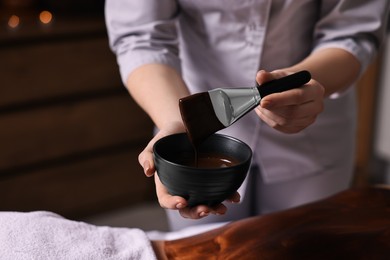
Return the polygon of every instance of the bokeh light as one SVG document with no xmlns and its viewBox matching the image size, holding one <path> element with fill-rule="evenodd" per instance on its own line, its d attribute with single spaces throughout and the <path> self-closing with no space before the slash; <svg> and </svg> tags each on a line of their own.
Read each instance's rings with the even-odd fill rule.
<svg viewBox="0 0 390 260">
<path fill-rule="evenodd" d="M 52 12 L 46 11 L 42 11 L 41 13 L 40 11 L 39 18 L 40 22 L 44 24 L 48 24 L 52 21 L 53 17 L 51 13 Z"/>
<path fill-rule="evenodd" d="M 8 21 L 8 26 L 11 28 L 15 28 L 19 26 L 20 24 L 20 18 L 16 15 L 11 15 L 11 16 Z"/>
</svg>

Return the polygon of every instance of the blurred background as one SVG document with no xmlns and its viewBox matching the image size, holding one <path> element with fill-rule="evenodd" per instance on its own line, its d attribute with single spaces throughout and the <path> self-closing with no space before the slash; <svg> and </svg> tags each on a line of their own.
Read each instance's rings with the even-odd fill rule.
<svg viewBox="0 0 390 260">
<path fill-rule="evenodd" d="M 115 58 L 109 47 L 104 21 L 104 0 L 0 0 L 0 190 L 0 210 L 14 210 L 21 211 L 44 210 L 54 211 L 68 218 L 118 226 L 131 225 L 153 229 L 165 227 L 165 216 L 156 203 L 153 179 L 146 178 L 138 162 L 137 156 L 151 138 L 153 125 L 147 116 L 132 100 L 121 82 Z"/>
<path fill-rule="evenodd" d="M 104 19 L 104 0 L 0 0 L 0 211 L 22 211 L 45 210 L 52 211 L 74 220 L 81 220 L 100 225 L 138 227 L 147 230 L 166 230 L 166 220 L 162 209 L 157 205 L 153 180 L 145 177 L 136 157 L 151 138 L 153 125 L 149 118 L 133 101 L 123 86 L 115 59 L 109 48 Z M 390 74 L 390 40 L 388 40 L 373 63 L 359 82 L 359 125 L 354 186 L 364 186 L 374 184 L 390 184 L 390 103 Z"/>
</svg>

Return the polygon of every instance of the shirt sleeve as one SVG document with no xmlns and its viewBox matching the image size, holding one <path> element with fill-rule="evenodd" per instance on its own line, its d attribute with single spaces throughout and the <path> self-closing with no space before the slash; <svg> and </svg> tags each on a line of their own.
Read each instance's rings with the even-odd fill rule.
<svg viewBox="0 0 390 260">
<path fill-rule="evenodd" d="M 321 17 L 315 28 L 315 46 L 314 51 L 321 49 L 334 47 L 343 49 L 354 55 L 359 61 L 361 65 L 361 73 L 363 73 L 372 60 L 384 38 L 389 5 L 388 0 L 332 0 L 322 1 L 321 12 Z"/>
<path fill-rule="evenodd" d="M 160 63 L 168 65 L 174 68 L 180 73 L 180 62 L 178 54 L 178 41 L 176 25 L 176 20 L 178 9 L 177 4 L 175 0 L 106 0 L 105 5 L 105 15 L 110 47 L 116 55 L 122 80 L 125 85 L 129 74 L 139 66 L 150 63 Z"/>
</svg>

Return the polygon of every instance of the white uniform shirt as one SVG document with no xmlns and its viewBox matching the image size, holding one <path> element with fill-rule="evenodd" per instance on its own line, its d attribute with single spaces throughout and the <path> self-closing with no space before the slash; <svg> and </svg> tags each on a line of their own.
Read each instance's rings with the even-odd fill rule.
<svg viewBox="0 0 390 260">
<path fill-rule="evenodd" d="M 163 63 L 171 66 L 181 73 L 191 92 L 202 92 L 215 88 L 250 87 L 255 85 L 255 75 L 259 69 L 272 70 L 290 66 L 300 61 L 312 52 L 322 48 L 337 47 L 349 51 L 360 61 L 363 71 L 370 62 L 383 37 L 388 7 L 388 0 L 239 0 L 106 0 L 106 20 L 111 47 L 116 53 L 123 81 L 126 82 L 127 77 L 135 68 L 148 63 Z M 267 126 L 252 112 L 221 132 L 236 137 L 249 144 L 254 152 L 253 161 L 259 165 L 265 182 L 271 183 L 306 176 L 329 173 L 350 174 L 353 166 L 356 119 L 354 88 L 349 88 L 346 92 L 325 101 L 325 108 L 314 124 L 297 134 L 283 134 Z"/>
</svg>

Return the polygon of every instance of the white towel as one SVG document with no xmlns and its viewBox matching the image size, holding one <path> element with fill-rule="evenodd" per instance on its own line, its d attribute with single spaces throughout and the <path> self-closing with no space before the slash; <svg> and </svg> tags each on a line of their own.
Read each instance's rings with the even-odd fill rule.
<svg viewBox="0 0 390 260">
<path fill-rule="evenodd" d="M 65 259 L 78 260 L 91 259 L 95 260 L 116 259 L 143 259 L 147 260 L 156 259 L 155 255 L 150 242 L 145 233 L 141 229 L 118 228 L 91 225 L 83 222 L 72 221 L 64 218 L 54 213 L 45 211 L 37 211 L 28 213 L 14 212 L 0 212 L 0 260 L 7 260 L 32 259 L 41 260 L 49 259 L 60 260 Z"/>
</svg>

